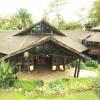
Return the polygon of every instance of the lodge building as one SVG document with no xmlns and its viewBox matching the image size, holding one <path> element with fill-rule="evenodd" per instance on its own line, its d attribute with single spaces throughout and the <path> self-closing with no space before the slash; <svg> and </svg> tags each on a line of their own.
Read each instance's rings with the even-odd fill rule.
<svg viewBox="0 0 100 100">
<path fill-rule="evenodd" d="M 12 30 L 6 31 L 0 31 L 0 60 L 3 60 L 8 61 L 13 64 L 16 70 L 16 72 L 21 71 L 23 72 L 28 71 L 32 71 L 30 72 L 37 70 L 37 68 L 41 68 L 46 67 L 50 70 L 54 71 L 58 70 L 60 71 L 64 71 L 68 66 L 69 65 L 74 62 L 75 71 L 74 72 L 74 77 L 78 77 L 79 76 L 80 66 L 80 61 L 83 60 L 81 61 L 89 60 L 90 58 L 90 57 L 99 55 L 98 58 L 99 58 L 100 54 L 99 50 L 100 50 L 99 42 L 100 42 L 99 38 L 91 39 L 94 38 L 94 35 L 99 34 L 94 32 L 81 32 L 71 31 L 59 30 L 50 24 L 50 23 L 43 19 L 35 24 L 29 27 L 24 30 L 20 31 L 10 31 Z M 92 52 L 94 48 L 96 48 L 95 52 L 96 53 Z M 93 56 L 89 56 L 90 53 Z M 97 39 L 99 40 L 94 40 Z"/>
</svg>

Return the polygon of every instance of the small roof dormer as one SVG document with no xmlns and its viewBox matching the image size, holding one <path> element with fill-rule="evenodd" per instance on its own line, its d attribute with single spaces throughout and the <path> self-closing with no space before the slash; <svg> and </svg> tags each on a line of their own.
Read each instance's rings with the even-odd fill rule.
<svg viewBox="0 0 100 100">
<path fill-rule="evenodd" d="M 41 34 L 45 35 L 49 35 L 54 34 L 58 35 L 65 36 L 64 34 L 52 25 L 47 21 L 44 19 L 42 19 L 42 20 L 25 29 L 26 30 L 23 30 L 15 35 L 16 36 L 30 35 L 43 35 Z"/>
</svg>

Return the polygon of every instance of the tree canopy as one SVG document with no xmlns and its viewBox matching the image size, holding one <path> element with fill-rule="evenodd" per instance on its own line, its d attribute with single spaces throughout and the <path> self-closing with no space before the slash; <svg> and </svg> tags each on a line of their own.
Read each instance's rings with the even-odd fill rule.
<svg viewBox="0 0 100 100">
<path fill-rule="evenodd" d="M 91 9 L 90 10 L 89 14 L 89 18 L 92 23 L 94 22 L 94 24 L 98 24 L 96 25 L 100 24 L 100 0 L 95 0 Z"/>
<path fill-rule="evenodd" d="M 7 16 L 0 17 L 0 29 L 7 29 L 5 30 L 12 29 L 10 30 L 14 29 L 12 30 L 20 29 L 24 29 L 31 25 L 32 25 L 33 21 L 32 16 L 27 10 L 27 9 L 22 8 L 18 10 L 19 11 L 15 13 L 15 14 Z"/>
<path fill-rule="evenodd" d="M 33 21 L 32 19 L 32 15 L 26 10 L 28 9 L 21 8 L 17 13 L 15 16 L 15 20 L 17 25 L 19 29 L 24 29 L 31 25 L 32 25 Z"/>
<path fill-rule="evenodd" d="M 53 0 L 49 6 L 49 9 L 46 9 L 44 12 L 43 18 L 44 16 L 45 18 L 45 19 L 50 21 L 54 26 L 62 30 L 67 30 L 65 29 L 70 30 L 77 30 L 82 29 L 82 25 L 78 22 L 68 22 L 66 21 L 61 13 L 61 10 L 63 6 L 66 2 L 68 0 L 54 0 L 54 2 Z M 0 16 L 0 29 L 9 30 L 22 30 L 28 27 L 33 24 L 33 21 L 32 16 L 28 11 L 27 9 L 22 8 L 18 10 L 15 14 L 6 16 Z M 50 16 L 48 15 L 52 13 L 56 15 L 55 16 L 57 17 L 52 20 L 50 20 L 48 16 Z M 52 10 L 51 11 L 51 12 L 48 11 Z"/>
<path fill-rule="evenodd" d="M 58 20 L 60 21 L 58 23 L 57 20 L 53 20 L 52 23 L 56 28 L 59 23 L 59 29 L 64 30 L 82 30 L 83 27 L 79 21 L 73 22 L 68 22 L 63 18 L 62 17 Z"/>
<path fill-rule="evenodd" d="M 59 22 L 62 15 L 61 16 L 61 12 L 63 8 L 63 7 L 67 2 L 67 0 L 54 0 L 50 3 L 49 7 L 49 11 L 50 15 L 52 12 L 55 16 L 57 20 L 57 25 L 58 23 L 57 27 L 59 28 Z"/>
</svg>

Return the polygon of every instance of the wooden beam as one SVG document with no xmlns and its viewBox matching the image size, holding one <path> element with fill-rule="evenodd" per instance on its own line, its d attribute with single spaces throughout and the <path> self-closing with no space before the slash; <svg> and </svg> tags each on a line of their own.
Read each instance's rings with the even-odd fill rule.
<svg viewBox="0 0 100 100">
<path fill-rule="evenodd" d="M 100 55 L 98 55 L 98 61 L 100 64 Z M 98 44 L 99 50 L 100 53 L 100 43 Z"/>
<path fill-rule="evenodd" d="M 54 55 L 52 55 L 52 60 L 51 69 L 52 71 L 52 67 L 54 63 Z"/>
<path fill-rule="evenodd" d="M 77 71 L 77 59 L 75 63 L 75 68 L 74 77 L 76 77 Z"/>
<path fill-rule="evenodd" d="M 80 61 L 82 60 L 78 59 L 78 63 L 77 72 L 77 79 L 79 77 L 80 67 Z"/>
</svg>

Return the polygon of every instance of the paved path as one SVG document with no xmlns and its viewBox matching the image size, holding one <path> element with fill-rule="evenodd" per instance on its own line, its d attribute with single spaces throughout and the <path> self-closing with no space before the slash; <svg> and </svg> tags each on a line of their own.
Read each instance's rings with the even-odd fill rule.
<svg viewBox="0 0 100 100">
<path fill-rule="evenodd" d="M 80 70 L 79 77 L 97 77 L 97 73 L 95 71 L 85 70 Z M 73 67 L 71 70 L 71 74 L 73 74 L 75 69 Z"/>
<path fill-rule="evenodd" d="M 79 78 L 80 77 L 97 77 L 97 73 L 93 71 L 85 70 L 80 70 Z"/>
</svg>

